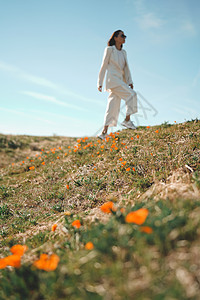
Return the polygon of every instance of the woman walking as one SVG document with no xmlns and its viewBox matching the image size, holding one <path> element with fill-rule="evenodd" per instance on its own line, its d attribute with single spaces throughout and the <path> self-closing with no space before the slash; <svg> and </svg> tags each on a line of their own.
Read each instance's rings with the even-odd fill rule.
<svg viewBox="0 0 200 300">
<path fill-rule="evenodd" d="M 137 95 L 133 88 L 133 84 L 127 60 L 127 56 L 126 51 L 122 49 L 124 43 L 126 38 L 122 30 L 116 30 L 112 35 L 108 42 L 108 45 L 105 49 L 103 59 L 98 78 L 97 86 L 99 91 L 102 92 L 102 87 L 106 70 L 107 72 L 105 90 L 109 92 L 108 101 L 107 107 L 104 120 L 104 127 L 102 133 L 97 137 L 104 139 L 107 133 L 108 127 L 116 126 L 118 120 L 120 108 L 121 99 L 125 100 L 126 106 L 126 119 L 120 124 L 123 126 L 130 129 L 137 129 L 133 123 L 130 119 L 130 115 L 137 112 Z"/>
</svg>

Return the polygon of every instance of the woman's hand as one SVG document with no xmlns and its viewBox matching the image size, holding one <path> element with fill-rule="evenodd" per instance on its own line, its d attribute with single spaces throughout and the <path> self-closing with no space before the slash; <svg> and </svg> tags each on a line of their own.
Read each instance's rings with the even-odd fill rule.
<svg viewBox="0 0 200 300">
<path fill-rule="evenodd" d="M 98 89 L 101 93 L 102 91 L 102 86 L 99 86 Z"/>
<path fill-rule="evenodd" d="M 129 84 L 130 88 L 133 89 L 133 84 Z"/>
</svg>

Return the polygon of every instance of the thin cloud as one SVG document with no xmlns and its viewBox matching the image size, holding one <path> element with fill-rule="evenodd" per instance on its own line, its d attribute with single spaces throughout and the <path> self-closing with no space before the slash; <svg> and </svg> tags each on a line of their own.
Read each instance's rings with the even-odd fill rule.
<svg viewBox="0 0 200 300">
<path fill-rule="evenodd" d="M 19 68 L 12 65 L 10 65 L 2 61 L 0 61 L 0 69 L 4 71 L 8 72 L 17 77 L 25 80 L 34 84 L 52 89 L 59 93 L 78 99 L 83 101 L 88 102 L 102 106 L 103 105 L 101 101 L 98 101 L 84 96 L 63 87 L 53 83 L 53 82 L 45 78 L 37 76 L 35 76 L 24 71 Z"/>
<path fill-rule="evenodd" d="M 64 102 L 61 101 L 52 96 L 46 95 L 45 94 L 37 93 L 29 91 L 22 91 L 19 93 L 26 95 L 27 95 L 36 99 L 41 100 L 48 102 L 50 102 L 60 106 L 68 107 L 69 109 L 69 107 L 74 109 L 83 111 L 87 111 L 87 110 L 81 107 Z"/>
<path fill-rule="evenodd" d="M 186 34 L 190 36 L 195 36 L 197 32 L 196 29 L 195 25 L 189 20 L 185 20 L 181 26 L 181 30 Z"/>
<path fill-rule="evenodd" d="M 154 13 L 150 12 L 151 13 L 146 13 L 142 15 L 138 18 L 136 20 L 138 24 L 143 30 L 149 29 L 157 29 L 161 27 L 165 23 L 164 20 L 163 20 L 155 15 Z"/>
<path fill-rule="evenodd" d="M 45 119 L 43 118 L 35 117 L 31 114 L 28 115 L 28 114 L 21 111 L 13 110 L 14 109 L 9 109 L 1 107 L 0 106 L 0 111 L 2 111 L 17 115 L 24 117 L 33 119 L 37 121 L 41 121 L 45 123 L 52 124 L 50 125 L 55 125 L 57 124 L 53 122 Z"/>
</svg>

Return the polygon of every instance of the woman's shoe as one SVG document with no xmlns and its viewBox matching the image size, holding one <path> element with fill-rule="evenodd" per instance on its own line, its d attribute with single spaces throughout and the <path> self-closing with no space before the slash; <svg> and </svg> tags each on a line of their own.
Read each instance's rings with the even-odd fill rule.
<svg viewBox="0 0 200 300">
<path fill-rule="evenodd" d="M 136 127 L 131 120 L 127 121 L 124 120 L 121 124 L 123 126 L 129 129 L 136 129 Z"/>
<path fill-rule="evenodd" d="M 105 140 L 106 136 L 106 134 L 102 133 L 96 137 L 100 138 L 98 139 Z"/>
</svg>

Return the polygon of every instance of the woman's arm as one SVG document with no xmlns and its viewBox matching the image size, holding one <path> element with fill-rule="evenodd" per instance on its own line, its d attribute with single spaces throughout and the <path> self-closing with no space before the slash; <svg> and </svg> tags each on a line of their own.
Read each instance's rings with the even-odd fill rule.
<svg viewBox="0 0 200 300">
<path fill-rule="evenodd" d="M 125 54 L 126 60 L 126 64 L 124 69 L 126 82 L 133 90 L 133 83 L 130 70 L 128 63 L 127 56 L 127 54 L 125 50 L 123 50 Z"/>
<path fill-rule="evenodd" d="M 100 92 L 103 84 L 103 81 L 105 76 L 105 72 L 106 72 L 109 61 L 110 55 L 112 50 L 111 47 L 106 47 L 104 51 L 103 59 L 102 62 L 98 77 L 98 78 L 97 86 L 99 90 Z"/>
</svg>

